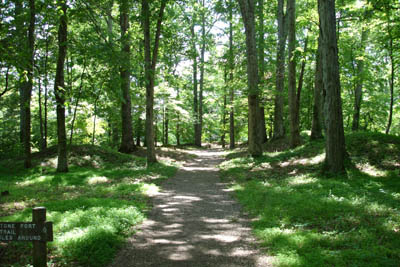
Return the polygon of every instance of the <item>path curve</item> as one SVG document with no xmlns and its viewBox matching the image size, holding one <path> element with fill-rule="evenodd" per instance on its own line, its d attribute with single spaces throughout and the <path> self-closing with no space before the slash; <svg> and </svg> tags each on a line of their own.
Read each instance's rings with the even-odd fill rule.
<svg viewBox="0 0 400 267">
<path fill-rule="evenodd" d="M 216 165 L 221 162 L 223 153 L 219 150 L 199 150 L 192 152 L 198 157 L 185 163 L 175 176 L 162 184 L 162 191 L 153 196 L 153 208 L 144 223 L 139 226 L 139 231 L 129 239 L 124 249 L 120 251 L 110 267 L 134 267 L 154 266 L 161 267 L 178 266 L 201 267 L 210 266 L 223 267 L 256 266 L 263 267 L 272 266 L 271 259 L 256 248 L 256 241 L 252 236 L 249 220 L 242 216 L 240 207 L 227 190 L 227 185 L 220 182 Z"/>
</svg>

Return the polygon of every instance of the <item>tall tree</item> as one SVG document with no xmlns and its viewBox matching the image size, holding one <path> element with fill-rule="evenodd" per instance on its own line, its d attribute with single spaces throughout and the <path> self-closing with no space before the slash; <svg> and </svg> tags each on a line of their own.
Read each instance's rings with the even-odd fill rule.
<svg viewBox="0 0 400 267">
<path fill-rule="evenodd" d="M 57 4 L 62 12 L 62 13 L 59 19 L 58 40 L 58 54 L 56 72 L 54 87 L 57 109 L 56 107 L 57 119 L 57 125 L 58 147 L 58 155 L 57 172 L 68 172 L 67 144 L 65 121 L 65 96 L 66 94 L 64 82 L 64 65 L 67 52 L 67 5 L 65 0 L 58 0 Z"/>
<path fill-rule="evenodd" d="M 323 79 L 324 83 L 324 87 L 326 94 L 326 98 L 324 102 L 324 108 L 326 132 L 326 143 L 325 147 L 326 151 L 325 164 L 325 170 L 329 172 L 337 174 L 345 172 L 344 160 L 346 156 L 342 109 L 341 91 L 339 71 L 339 66 L 337 40 L 336 33 L 335 0 L 319 0 L 318 5 L 320 21 L 320 27 L 322 39 Z"/>
<path fill-rule="evenodd" d="M 258 0 L 258 22 L 259 20 L 258 27 L 258 47 L 259 53 L 258 51 L 259 57 L 258 55 L 259 63 L 259 71 L 260 87 L 264 89 L 265 79 L 264 81 L 265 67 L 264 54 L 265 50 L 264 23 L 264 0 Z M 263 101 L 260 100 L 260 110 L 259 114 L 260 118 L 259 119 L 261 128 L 259 126 L 261 142 L 266 144 L 267 140 L 266 126 L 265 115 L 265 109 Z M 260 95 L 262 95 L 262 89 Z"/>
<path fill-rule="evenodd" d="M 300 143 L 299 115 L 299 111 L 297 99 L 296 86 L 296 58 L 295 54 L 296 42 L 296 0 L 288 0 L 288 4 L 287 8 L 288 12 L 288 57 L 288 77 L 289 107 L 290 129 L 290 145 L 292 148 L 297 147 Z"/>
<path fill-rule="evenodd" d="M 310 139 L 313 140 L 319 139 L 323 137 L 322 133 L 323 125 L 323 108 L 324 102 L 323 92 L 326 92 L 323 88 L 323 81 L 322 48 L 322 38 L 319 33 L 317 53 L 316 56 L 316 63 L 314 81 L 314 95 L 313 112 L 312 127 Z"/>
<path fill-rule="evenodd" d="M 357 73 L 356 84 L 354 92 L 354 109 L 352 125 L 352 131 L 358 131 L 359 128 L 360 114 L 362 99 L 362 92 L 364 76 L 364 64 L 365 60 L 366 59 L 362 58 L 361 59 L 357 59 Z M 366 45 L 365 43 L 368 37 L 368 32 L 367 30 L 363 30 L 361 34 L 361 45 L 362 53 L 365 54 Z"/>
<path fill-rule="evenodd" d="M 27 75 L 23 80 L 24 80 L 21 84 L 21 88 L 22 108 L 23 116 L 21 117 L 23 130 L 23 134 L 24 156 L 25 156 L 24 163 L 24 168 L 28 168 L 32 167 L 31 158 L 31 100 L 33 83 L 34 61 L 35 32 L 35 0 L 29 0 L 29 22 L 27 44 L 27 52 L 23 53 L 25 58 L 24 60 L 25 64 L 24 68 Z"/>
<path fill-rule="evenodd" d="M 230 98 L 230 112 L 229 114 L 230 128 L 229 132 L 230 136 L 230 143 L 229 148 L 234 150 L 235 146 L 235 134 L 234 101 L 234 91 L 233 80 L 234 62 L 233 41 L 233 2 L 234 1 L 230 0 L 228 5 L 229 13 L 229 66 L 229 83 L 230 92 L 229 90 Z"/>
<path fill-rule="evenodd" d="M 121 109 L 122 129 L 122 134 L 121 145 L 118 151 L 125 153 L 129 153 L 137 149 L 136 148 L 133 137 L 131 106 L 130 83 L 131 70 L 130 56 L 131 52 L 130 51 L 129 19 L 129 0 L 121 0 L 120 5 L 120 17 L 121 39 L 121 56 L 122 60 L 120 68 L 121 85 L 122 97 Z"/>
<path fill-rule="evenodd" d="M 388 121 L 385 132 L 387 134 L 389 134 L 392 123 L 393 118 L 394 96 L 395 69 L 394 50 L 393 41 L 394 39 L 392 26 L 390 21 L 391 17 L 391 11 L 388 7 L 387 10 L 387 27 L 389 42 L 388 48 L 390 64 L 390 76 L 389 81 L 390 95 L 390 99 L 389 114 Z"/>
<path fill-rule="evenodd" d="M 284 58 L 287 34 L 286 25 L 286 16 L 284 12 L 284 0 L 278 0 L 277 14 L 278 30 L 278 44 L 276 66 L 276 93 L 274 103 L 274 127 L 273 139 L 279 139 L 285 137 L 285 132 L 283 116 L 284 110 L 283 108 L 284 104 L 284 86 L 285 62 Z"/>
<path fill-rule="evenodd" d="M 198 69 L 196 41 L 195 28 L 195 15 L 194 13 L 192 17 L 191 30 L 192 51 L 193 69 L 193 100 L 194 122 L 194 144 L 197 145 L 200 143 L 201 134 L 199 132 L 200 128 L 199 127 L 199 112 L 198 107 L 199 109 L 198 100 L 198 82 L 197 73 Z"/>
<path fill-rule="evenodd" d="M 249 109 L 248 120 L 248 129 L 249 153 L 254 157 L 262 156 L 262 146 L 259 127 L 260 127 L 259 120 L 259 90 L 258 86 L 259 80 L 256 40 L 255 29 L 255 11 L 254 0 L 238 0 L 245 28 L 246 40 L 247 69 L 248 83 L 248 105 Z"/>
<path fill-rule="evenodd" d="M 204 86 L 205 56 L 206 42 L 205 15 L 206 9 L 205 4 L 205 0 L 202 0 L 201 19 L 201 40 L 200 61 L 200 70 L 199 91 L 199 117 L 198 128 L 199 128 L 196 134 L 198 135 L 195 139 L 196 141 L 195 145 L 201 147 L 202 143 L 202 139 L 203 117 L 203 96 Z"/>
<path fill-rule="evenodd" d="M 151 52 L 150 22 L 149 0 L 142 0 L 142 16 L 143 22 L 144 42 L 145 64 L 146 97 L 146 131 L 147 153 L 147 163 L 149 164 L 157 162 L 155 151 L 154 138 L 154 123 L 153 125 L 154 117 L 154 95 L 155 75 L 159 46 L 162 24 L 164 14 L 164 10 L 166 6 L 167 0 L 162 0 L 157 19 L 155 38 L 154 43 L 153 52 Z"/>
</svg>

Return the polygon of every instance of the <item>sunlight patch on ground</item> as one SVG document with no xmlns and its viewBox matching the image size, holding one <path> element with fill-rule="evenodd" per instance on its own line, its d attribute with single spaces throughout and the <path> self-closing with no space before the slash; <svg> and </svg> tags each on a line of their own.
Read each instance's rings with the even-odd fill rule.
<svg viewBox="0 0 400 267">
<path fill-rule="evenodd" d="M 58 238 L 58 242 L 64 242 L 70 240 L 76 240 L 80 238 L 81 238 L 86 235 L 88 228 L 76 228 L 71 231 L 65 233 L 61 236 Z"/>
<path fill-rule="evenodd" d="M 54 177 L 50 176 L 39 176 L 39 177 L 22 182 L 16 183 L 17 185 L 24 186 L 31 185 L 37 183 L 42 183 L 50 180 Z"/>
<path fill-rule="evenodd" d="M 190 196 L 174 196 L 173 199 L 179 199 L 188 200 L 189 202 L 196 201 L 201 201 L 202 199 L 198 197 Z"/>
<path fill-rule="evenodd" d="M 323 153 L 311 158 L 307 158 L 295 159 L 289 161 L 283 162 L 278 165 L 281 167 L 287 167 L 293 165 L 313 165 L 318 164 L 323 162 L 325 158 L 325 154 Z"/>
<path fill-rule="evenodd" d="M 173 253 L 167 257 L 171 260 L 178 261 L 182 261 L 191 259 L 193 257 L 189 254 L 191 253 L 184 252 L 180 252 L 178 253 Z"/>
<path fill-rule="evenodd" d="M 225 219 L 216 219 L 210 218 L 206 218 L 202 220 L 206 223 L 207 223 L 217 224 L 218 222 L 218 224 L 229 223 L 229 220 Z"/>
<path fill-rule="evenodd" d="M 229 243 L 234 242 L 239 240 L 239 237 L 237 236 L 227 235 L 219 234 L 216 234 L 212 235 L 202 235 L 198 236 L 202 239 L 206 239 L 205 240 L 209 239 L 213 239 L 217 241 L 220 241 L 225 243 Z"/>
<path fill-rule="evenodd" d="M 309 177 L 308 177 L 305 175 L 300 175 L 302 176 L 298 176 L 290 178 L 288 182 L 289 185 L 299 185 L 313 183 L 317 181 L 317 179 Z"/>
<path fill-rule="evenodd" d="M 273 169 L 273 168 L 270 163 L 266 162 L 264 162 L 259 165 L 253 168 L 252 171 L 260 171 Z"/>
<path fill-rule="evenodd" d="M 142 190 L 141 191 L 145 194 L 149 196 L 153 196 L 157 194 L 159 191 L 159 187 L 154 184 L 143 184 L 142 188 L 141 188 Z"/>
<path fill-rule="evenodd" d="M 190 171 L 216 171 L 216 168 L 214 167 L 191 167 L 186 166 L 182 167 L 183 170 Z"/>
<path fill-rule="evenodd" d="M 110 183 L 110 181 L 107 177 L 103 176 L 95 176 L 88 178 L 87 183 L 90 185 L 101 184 L 106 183 Z"/>
<path fill-rule="evenodd" d="M 386 175 L 386 171 L 380 170 L 374 166 L 367 163 L 359 163 L 361 164 L 357 164 L 356 167 L 363 172 L 371 176 L 378 177 L 382 177 Z"/>
</svg>

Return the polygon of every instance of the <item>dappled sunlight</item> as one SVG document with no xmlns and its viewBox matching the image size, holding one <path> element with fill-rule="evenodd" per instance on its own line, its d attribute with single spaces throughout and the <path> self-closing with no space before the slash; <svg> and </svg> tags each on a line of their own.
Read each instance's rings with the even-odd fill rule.
<svg viewBox="0 0 400 267">
<path fill-rule="evenodd" d="M 1 221 L 31 221 L 31 208 L 35 206 L 43 206 L 47 208 L 47 220 L 54 222 L 54 242 L 49 243 L 51 258 L 54 262 L 67 261 L 84 266 L 104 266 L 108 263 L 118 247 L 122 245 L 124 239 L 134 231 L 133 227 L 144 219 L 144 211 L 148 209 L 147 204 L 148 196 L 158 194 L 159 188 L 155 183 L 172 176 L 176 170 L 175 166 L 166 165 L 162 162 L 147 169 L 144 160 L 112 151 L 107 151 L 97 147 L 81 147 L 77 146 L 72 148 L 71 164 L 68 173 L 57 173 L 48 160 L 57 160 L 45 153 L 46 159 L 40 159 L 42 163 L 33 169 L 20 171 L 6 180 L 0 180 L 0 187 L 6 184 L 10 194 L 6 197 L 0 199 Z M 0 175 L 10 177 L 8 169 L 0 168 Z M 25 249 L 18 249 L 23 253 L 29 255 L 29 246 Z M 4 249 L 13 248 L 12 244 L 7 244 Z M 147 183 L 143 180 L 150 180 L 154 183 Z M 79 167 L 73 163 L 80 163 Z M 95 160 L 97 163 L 89 162 Z"/>
<path fill-rule="evenodd" d="M 372 165 L 368 163 L 359 163 L 355 165 L 359 170 L 371 176 L 376 177 L 382 177 L 386 175 L 386 171 L 380 169 L 375 166 Z"/>
<path fill-rule="evenodd" d="M 299 175 L 301 176 L 296 176 L 289 179 L 288 180 L 289 185 L 300 185 L 305 184 L 314 183 L 318 181 L 318 179 L 310 177 L 309 177 L 306 175 Z M 265 185 L 263 186 L 267 186 L 269 185 Z"/>
<path fill-rule="evenodd" d="M 188 160 L 175 178 L 165 181 L 162 186 L 163 190 L 153 196 L 153 209 L 149 215 L 149 219 L 144 221 L 136 235 L 131 238 L 125 251 L 121 251 L 114 264 L 110 265 L 116 267 L 125 264 L 127 255 L 135 255 L 132 261 L 128 266 L 136 266 L 145 265 L 151 262 L 153 266 L 175 266 L 174 264 L 186 264 L 184 266 L 198 265 L 206 259 L 209 266 L 267 266 L 266 262 L 271 260 L 255 252 L 254 247 L 255 241 L 251 236 L 250 219 L 242 218 L 236 202 L 228 196 L 230 189 L 225 189 L 226 185 L 218 180 L 218 169 L 213 166 L 219 162 L 220 151 L 213 152 L 194 150 L 198 158 Z"/>
<path fill-rule="evenodd" d="M 100 184 L 109 183 L 111 182 L 107 177 L 103 176 L 93 176 L 95 177 L 91 177 L 87 179 L 87 183 L 90 185 Z"/>
</svg>

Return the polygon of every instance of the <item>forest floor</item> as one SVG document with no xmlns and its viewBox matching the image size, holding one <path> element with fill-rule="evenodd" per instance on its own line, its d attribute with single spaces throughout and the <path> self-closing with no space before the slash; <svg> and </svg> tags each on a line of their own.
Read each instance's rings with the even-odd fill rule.
<svg viewBox="0 0 400 267">
<path fill-rule="evenodd" d="M 48 266 L 54 267 L 65 266 L 80 266 L 91 267 L 106 266 L 127 238 L 133 234 L 133 226 L 139 224 L 144 220 L 149 209 L 149 195 L 159 190 L 159 184 L 164 180 L 173 176 L 178 168 L 180 157 L 192 157 L 183 150 L 159 148 L 159 152 L 163 155 L 159 163 L 147 167 L 145 158 L 132 155 L 121 154 L 110 149 L 88 145 L 81 145 L 69 147 L 69 173 L 56 173 L 57 151 L 56 147 L 52 147 L 43 152 L 33 154 L 33 168 L 28 170 L 23 168 L 23 159 L 17 158 L 0 160 L 0 192 L 8 192 L 0 197 L 0 221 L 6 221 L 13 222 L 18 221 L 27 222 L 31 221 L 32 207 L 43 206 L 47 208 L 47 220 L 53 222 L 54 234 L 54 242 L 49 242 Z M 32 244 L 23 242 L 0 243 L 0 266 L 9 267 L 31 266 L 32 260 Z"/>
<path fill-rule="evenodd" d="M 161 185 L 162 190 L 154 193 L 152 197 L 153 208 L 144 223 L 140 225 L 137 233 L 129 239 L 125 247 L 118 255 L 110 267 L 149 266 L 194 266 L 217 266 L 221 267 L 250 266 L 270 266 L 271 258 L 257 248 L 257 242 L 251 235 L 250 219 L 242 213 L 239 204 L 233 199 L 225 183 L 220 182 L 217 165 L 223 160 L 224 151 L 215 149 L 209 150 L 196 150 L 188 151 L 194 157 L 187 157 L 177 174 L 171 179 L 163 181 Z"/>
<path fill-rule="evenodd" d="M 306 267 L 333 266 L 399 266 L 400 254 L 400 137 L 376 133 L 360 132 L 346 135 L 346 147 L 349 157 L 346 167 L 346 175 L 328 176 L 321 172 L 324 159 L 324 140 L 310 142 L 308 136 L 303 135 L 304 143 L 295 149 L 289 149 L 286 140 L 268 142 L 262 157 L 256 158 L 249 157 L 245 149 L 237 149 L 228 154 L 226 160 L 220 165 L 222 181 L 232 183 L 232 188 L 245 211 L 255 219 L 252 223 L 253 232 L 274 259 L 274 266 Z"/>
</svg>

